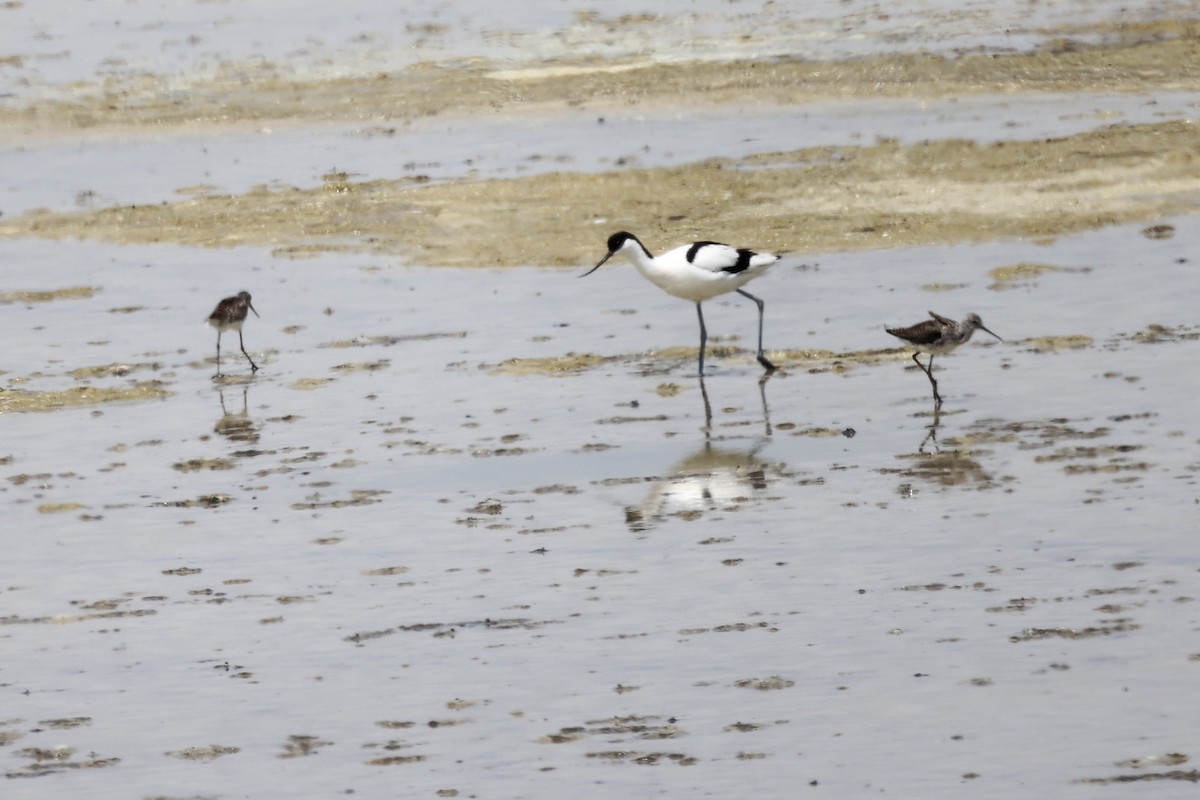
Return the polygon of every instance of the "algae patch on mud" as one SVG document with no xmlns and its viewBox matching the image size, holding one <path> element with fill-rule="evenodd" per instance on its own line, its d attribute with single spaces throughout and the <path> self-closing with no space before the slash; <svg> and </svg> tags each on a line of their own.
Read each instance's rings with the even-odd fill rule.
<svg viewBox="0 0 1200 800">
<path fill-rule="evenodd" d="M 13 389 L 0 391 L 0 414 L 14 412 L 37 411 L 51 411 L 83 406 L 114 402 L 126 402 L 162 399 L 172 394 L 158 381 L 146 381 L 123 387 L 103 387 L 79 386 L 57 391 L 30 391 Z"/>
<path fill-rule="evenodd" d="M 94 296 L 100 289 L 96 287 L 78 286 L 53 290 L 31 291 L 13 291 L 0 293 L 0 302 L 42 303 L 62 299 L 88 299 Z"/>
<path fill-rule="evenodd" d="M 980 144 L 962 140 L 927 141 L 905 147 L 893 141 L 858 147 L 819 147 L 736 160 L 719 158 L 672 168 L 627 169 L 597 174 L 560 172 L 500 180 L 468 180 L 415 186 L 404 180 L 380 180 L 311 189 L 257 190 L 241 195 L 194 198 L 170 204 L 115 207 L 57 213 L 32 213 L 0 222 L 0 236 L 94 239 L 120 243 L 172 242 L 195 246 L 300 246 L 333 242 L 346 249 L 402 257 L 416 264 L 458 266 L 565 266 L 594 262 L 607 234 L 619 228 L 635 229 L 652 248 L 713 235 L 765 249 L 809 252 L 984 241 L 1005 237 L 1049 237 L 1106 225 L 1195 211 L 1200 191 L 1200 126 L 1189 121 L 1111 127 L 1053 140 Z"/>
<path fill-rule="evenodd" d="M 559 357 L 528 358 L 514 357 L 494 365 L 482 365 L 496 374 L 562 376 L 573 375 L 608 364 L 640 362 L 645 372 L 654 372 L 673 367 L 677 364 L 694 362 L 697 350 L 690 347 L 664 347 L 654 351 L 604 356 L 589 353 L 585 354 L 570 353 Z M 766 354 L 780 369 L 799 368 L 811 373 L 830 372 L 841 374 L 856 366 L 869 366 L 899 360 L 909 353 L 903 349 L 888 349 L 845 352 L 813 349 L 767 349 Z M 728 346 L 715 347 L 710 345 L 707 352 L 710 359 L 749 364 L 754 364 L 754 351 Z M 658 386 L 655 391 L 662 397 L 674 396 L 683 390 L 677 384 L 667 383 Z"/>
<path fill-rule="evenodd" d="M 988 287 L 994 290 L 1004 290 L 1016 288 L 1018 284 L 1029 281 L 1043 274 L 1059 271 L 1058 267 L 1046 264 L 1022 262 L 1014 265 L 994 268 L 989 273 L 994 282 Z"/>
<path fill-rule="evenodd" d="M 77 380 L 93 379 L 105 377 L 124 377 L 133 371 L 146 370 L 157 371 L 161 366 L 156 363 L 112 363 L 114 364 L 98 365 L 90 367 L 82 367 L 72 370 L 69 374 Z"/>
<path fill-rule="evenodd" d="M 334 382 L 334 378 L 313 378 L 300 378 L 292 382 L 290 388 L 298 390 L 307 391 L 316 389 Z"/>
<path fill-rule="evenodd" d="M 1067 335 L 1034 337 L 1023 340 L 1020 343 L 1028 346 L 1031 351 L 1040 353 L 1071 349 L 1084 349 L 1093 346 L 1093 338 L 1080 334 Z"/>
<path fill-rule="evenodd" d="M 62 513 L 85 509 L 87 506 L 77 502 L 60 502 L 56 503 L 45 503 L 38 506 L 37 509 L 39 513 L 46 514 Z"/>
<path fill-rule="evenodd" d="M 569 353 L 561 357 L 527 358 L 514 357 L 506 360 L 492 368 L 493 372 L 520 375 L 540 374 L 545 375 L 573 375 L 609 362 L 624 360 L 619 357 L 607 357 L 594 354 L 581 354 Z"/>
</svg>

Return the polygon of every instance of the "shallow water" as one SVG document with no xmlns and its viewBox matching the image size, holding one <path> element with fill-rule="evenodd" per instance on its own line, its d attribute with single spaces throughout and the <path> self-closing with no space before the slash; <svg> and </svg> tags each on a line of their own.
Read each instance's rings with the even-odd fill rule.
<svg viewBox="0 0 1200 800">
<path fill-rule="evenodd" d="M 759 369 L 745 351 L 712 361 L 710 431 L 693 369 L 694 315 L 619 267 L 577 281 L 573 270 L 403 270 L 342 256 L 283 263 L 242 248 L 219 258 L 254 294 L 262 317 L 246 324 L 246 345 L 263 369 L 252 377 L 226 337 L 226 381 L 214 383 L 208 312 L 212 255 L 182 249 L 7 241 L 0 248 L 14 286 L 98 286 L 93 298 L 7 306 L 4 336 L 25 342 L 5 365 L 26 390 L 66 387 L 78 366 L 134 364 L 127 376 L 92 383 L 163 380 L 167 400 L 6 416 L 4 638 L 19 660 L 5 659 L 7 775 L 20 796 L 293 796 L 299 790 L 377 795 L 397 786 L 492 796 L 555 796 L 584 781 L 601 798 L 651 789 L 717 796 L 784 793 L 809 780 L 848 797 L 883 791 L 957 797 L 964 782 L 1000 798 L 1052 787 L 1057 796 L 1095 796 L 1080 780 L 1141 771 L 1116 762 L 1186 749 L 1194 719 L 1177 697 L 1191 684 L 1197 429 L 1191 403 L 1198 334 L 1188 308 L 1200 229 L 1182 217 L 1170 239 L 1147 239 L 1136 226 L 1107 229 L 1046 244 L 1012 242 L 787 260 L 755 285 L 768 300 L 768 344 L 788 366 L 759 392 Z M 936 362 L 946 406 L 933 418 L 927 383 L 902 354 L 856 365 L 854 352 L 892 346 L 881 325 L 916 321 L 927 307 L 957 315 L 975 309 L 1006 342 L 975 341 Z M 499 363 L 592 352 L 615 360 L 567 375 L 514 374 Z M 709 331 L 744 348 L 754 327 L 750 304 L 712 303 Z M 1060 270 L 994 289 L 992 269 L 1031 260 Z M 808 347 L 845 353 L 846 372 L 786 355 Z M 1036 353 L 1040 336 L 1083 344 Z"/>
</svg>

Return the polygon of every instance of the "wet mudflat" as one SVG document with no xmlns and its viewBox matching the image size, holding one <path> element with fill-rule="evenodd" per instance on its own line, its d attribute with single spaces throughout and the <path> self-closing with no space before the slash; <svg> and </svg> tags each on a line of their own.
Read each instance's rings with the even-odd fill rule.
<svg viewBox="0 0 1200 800">
<path fill-rule="evenodd" d="M 55 27 L 4 67 L 28 79 L 0 114 L 14 164 L 0 182 L 0 332 L 8 343 L 0 374 L 0 643 L 0 768 L 6 797 L 476 796 L 483 797 L 767 796 L 1174 796 L 1197 780 L 1189 691 L 1196 678 L 1197 349 L 1196 95 L 1186 87 L 1193 23 L 1163 17 L 1115 27 L 1089 17 L 1049 47 L 971 60 L 941 55 L 981 44 L 962 17 L 926 8 L 923 27 L 843 5 L 846 47 L 868 59 L 830 67 L 844 83 L 787 101 L 788 69 L 811 75 L 814 65 L 777 63 L 756 84 L 734 63 L 672 68 L 692 57 L 685 39 L 647 67 L 640 34 L 675 29 L 672 14 L 560 22 L 517 17 L 502 37 L 416 14 L 409 35 L 433 37 L 441 54 L 520 45 L 542 60 L 414 68 L 407 86 L 439 81 L 421 118 L 365 123 L 316 100 L 373 96 L 355 61 L 305 61 L 312 103 L 264 111 L 292 91 L 261 70 L 136 75 L 110 63 L 111 81 L 43 87 L 38 71 L 89 69 L 82 40 L 54 59 Z M 617 264 L 580 280 L 615 227 L 635 227 L 656 251 L 700 234 L 794 250 L 751 288 L 767 300 L 767 354 L 783 368 L 765 380 L 753 357 L 755 309 L 739 297 L 707 303 L 711 376 L 695 378 L 695 312 Z M 974 310 L 1004 341 L 981 336 L 934 363 L 945 405 L 935 410 L 927 380 L 883 327 L 917 323 L 928 309 L 959 318 Z M 217 300 L 243 288 L 255 295 L 244 343 L 261 369 L 253 375 L 228 333 L 216 381 L 215 332 L 201 324 Z M 163 46 L 178 31 L 136 16 L 121 34 L 127 58 L 188 50 Z M 566 60 L 556 50 L 607 29 L 609 49 Z M 226 14 L 227 58 L 244 57 L 240 26 L 252 5 Z M 815 41 L 809 17 L 771 20 L 785 41 Z M 495 108 L 474 83 L 502 66 L 510 89 Z M 719 39 L 741 25 L 722 8 L 703 20 Z M 639 69 L 660 79 L 621 110 Z M 95 100 L 140 82 L 136 103 Z M 1012 48 L 1046 37 L 1014 25 Z M 207 118 L 208 99 L 244 117 Z M 880 70 L 902 78 L 870 94 Z"/>
<path fill-rule="evenodd" d="M 400 781 L 420 794 L 550 796 L 584 780 L 599 797 L 652 787 L 688 792 L 777 794 L 808 780 L 853 795 L 898 787 L 951 797 L 968 781 L 1008 797 L 1045 785 L 1065 796 L 1093 796 L 1089 779 L 1163 779 L 1190 768 L 1137 760 L 1184 750 L 1193 716 L 1174 699 L 1195 672 L 1192 534 L 1199 434 L 1190 401 L 1199 331 L 1177 299 L 1196 288 L 1196 228 L 1182 217 L 1165 240 L 1128 225 L 1039 245 L 1011 243 L 830 256 L 764 277 L 771 356 L 785 368 L 762 384 L 750 350 L 754 311 L 744 303 L 714 303 L 708 324 L 722 338 L 705 388 L 713 413 L 710 427 L 693 365 L 694 315 L 619 268 L 576 281 L 573 270 L 404 270 L 339 255 L 283 264 L 246 248 L 222 258 L 259 290 L 246 344 L 263 368 L 254 376 L 225 348 L 227 379 L 214 383 L 203 250 L 6 241 L 3 256 L 29 286 L 86 262 L 94 295 L 8 305 L 7 333 L 28 343 L 9 359 L 8 394 L 153 383 L 165 397 L 7 416 L 3 495 L 7 515 L 3 634 L 15 658 L 5 665 L 7 778 L 20 793 L 162 796 L 288 795 L 300 785 L 375 795 Z M 946 405 L 935 415 L 925 379 L 881 330 L 931 308 L 978 312 L 1007 342 L 969 344 L 938 362 Z M 857 302 L 826 308 L 812 298 L 842 296 Z M 262 769 L 285 776 L 264 788 Z"/>
</svg>

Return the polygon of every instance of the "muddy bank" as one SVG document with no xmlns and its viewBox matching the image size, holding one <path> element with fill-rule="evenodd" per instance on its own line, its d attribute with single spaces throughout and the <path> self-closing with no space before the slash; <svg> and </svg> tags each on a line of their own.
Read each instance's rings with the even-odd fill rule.
<svg viewBox="0 0 1200 800">
<path fill-rule="evenodd" d="M 270 174 L 270 181 L 240 194 L 181 179 L 175 190 L 187 199 L 158 205 L 118 205 L 121 189 L 88 181 L 81 209 L 0 217 L 0 236 L 270 248 L 277 257 L 303 258 L 331 251 L 372 253 L 423 265 L 488 266 L 594 264 L 606 235 L 622 227 L 634 230 L 655 250 L 689 239 L 716 237 L 764 249 L 814 252 L 976 241 L 1012 236 L 1042 237 L 1194 210 L 1200 193 L 1200 152 L 1194 123 L 1165 122 L 1098 129 L 1047 141 L 1010 140 L 986 145 L 951 139 L 916 143 L 877 141 L 858 146 L 828 146 L 668 165 L 618 161 L 598 175 L 585 170 L 487 180 L 477 177 L 440 182 L 406 166 L 404 176 L 370 180 L 332 169 L 313 187 L 311 174 Z M 296 81 L 279 64 L 231 65 L 215 79 L 146 75 L 72 87 L 27 106 L 0 107 L 0 136 L 16 143 L 60 137 L 169 137 L 288 124 L 301 127 L 334 120 L 370 123 L 367 135 L 387 137 L 419 118 L 515 119 L 531 115 L 549 126 L 585 107 L 584 130 L 595 112 L 595 139 L 612 136 L 603 116 L 639 109 L 718 112 L 756 105 L 802 106 L 813 101 L 1006 94 L 1170 91 L 1200 86 L 1200 22 L 1162 21 L 1091 31 L 1101 45 L 1061 39 L 1034 53 L 947 56 L 903 53 L 830 63 L 789 60 L 725 62 L 539 62 L 501 71 L 482 61 L 454 67 L 426 66 L 367 77 Z M 109 208 L 90 203 L 108 196 Z M 997 120 L 996 139 L 1008 133 Z"/>
<path fill-rule="evenodd" d="M 425 184 L 410 179 L 355 182 L 344 174 L 327 174 L 323 186 L 197 197 L 172 204 L 118 207 L 62 213 L 33 213 L 0 222 L 0 236 L 94 239 L 119 243 L 173 243 L 211 247 L 246 245 L 273 248 L 277 256 L 299 257 L 332 250 L 396 256 L 417 264 L 467 266 L 582 265 L 600 258 L 605 235 L 622 228 L 634 229 L 653 250 L 689 239 L 715 236 L 765 249 L 815 252 L 990 240 L 999 237 L 1043 237 L 1194 210 L 1200 194 L 1200 137 L 1193 122 L 1109 127 L 1054 140 L 1001 142 L 985 146 L 958 139 L 905 145 L 887 141 L 860 147 L 820 147 L 739 159 L 714 159 L 673 168 L 627 169 L 596 174 L 562 172 L 509 179 Z"/>
<path fill-rule="evenodd" d="M 552 62 L 501 70 L 484 61 L 449 67 L 421 65 L 403 71 L 360 77 L 296 80 L 288 63 L 227 64 L 213 77 L 143 75 L 108 78 L 100 83 L 79 84 L 33 104 L 0 107 L 0 135 L 56 135 L 85 129 L 121 131 L 152 126 L 158 134 L 172 127 L 234 126 L 270 122 L 384 121 L 396 123 L 447 113 L 513 113 L 583 106 L 600 111 L 641 105 L 691 107 L 736 102 L 792 104 L 847 98 L 941 97 L 985 93 L 1160 90 L 1189 89 L 1200 83 L 1200 21 L 1169 20 L 1107 27 L 1086 33 L 1105 42 L 1089 46 L 1071 38 L 1052 41 L 1037 53 L 977 54 L 953 58 L 930 54 L 892 54 L 831 63 L 795 59 L 722 62 Z"/>
</svg>

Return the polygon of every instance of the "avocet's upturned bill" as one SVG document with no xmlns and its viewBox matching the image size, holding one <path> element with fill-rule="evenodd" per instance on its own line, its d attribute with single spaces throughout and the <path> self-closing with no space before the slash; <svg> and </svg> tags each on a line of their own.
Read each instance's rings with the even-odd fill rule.
<svg viewBox="0 0 1200 800">
<path fill-rule="evenodd" d="M 1001 337 L 985 327 L 979 315 L 971 312 L 960 322 L 951 319 L 929 311 L 930 319 L 905 328 L 885 328 L 886 332 L 906 342 L 914 348 L 913 360 L 926 374 L 931 383 L 936 407 L 940 407 L 943 402 L 931 370 L 934 356 L 950 352 L 969 340 L 976 329 L 983 330 L 1002 342 Z M 930 354 L 928 368 L 919 361 L 918 355 L 923 352 Z"/>
<path fill-rule="evenodd" d="M 610 236 L 607 243 L 608 252 L 596 266 L 580 277 L 589 275 L 618 253 L 624 253 L 645 278 L 669 294 L 695 303 L 700 327 L 698 370 L 700 376 L 704 376 L 704 360 L 707 335 L 701 305 L 703 301 L 730 292 L 736 292 L 753 301 L 758 307 L 759 315 L 757 360 L 769 373 L 777 368 L 763 354 L 763 323 L 764 301 L 740 288 L 763 273 L 780 258 L 778 254 L 757 252 L 712 241 L 699 241 L 678 247 L 656 257 L 632 233 L 621 231 Z"/>
</svg>

